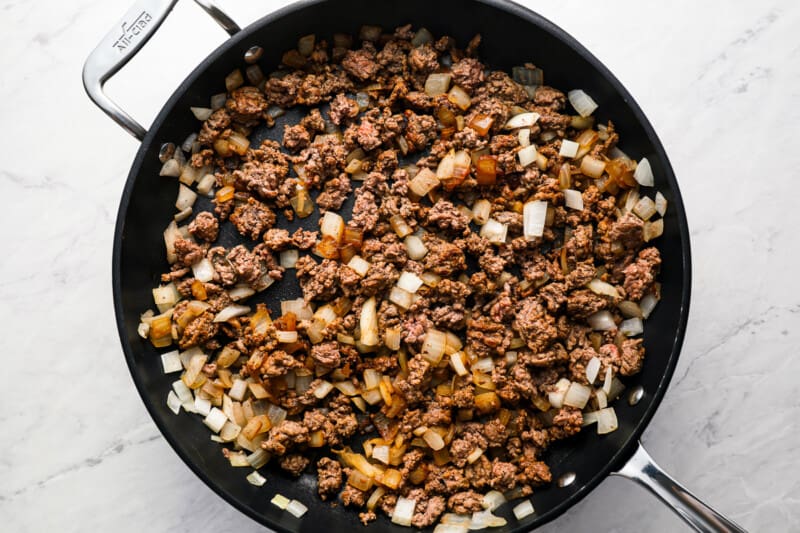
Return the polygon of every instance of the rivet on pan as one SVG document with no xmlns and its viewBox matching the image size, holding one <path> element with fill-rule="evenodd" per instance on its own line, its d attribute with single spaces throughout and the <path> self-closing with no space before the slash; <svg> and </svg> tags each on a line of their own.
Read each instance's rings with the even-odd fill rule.
<svg viewBox="0 0 800 533">
<path fill-rule="evenodd" d="M 562 488 L 566 487 L 570 485 L 574 482 L 576 478 L 576 474 L 573 472 L 568 472 L 563 474 L 558 478 L 557 482 L 558 486 Z"/>
<path fill-rule="evenodd" d="M 159 152 L 159 158 L 160 162 L 164 163 L 168 160 L 172 158 L 175 152 L 176 147 L 174 143 L 168 142 L 170 143 L 165 143 L 161 145 Z"/>
<path fill-rule="evenodd" d="M 628 403 L 632 406 L 638 404 L 644 395 L 644 391 L 642 385 L 638 385 L 630 391 L 628 399 Z"/>
<path fill-rule="evenodd" d="M 264 51 L 262 47 L 258 46 L 253 46 L 246 51 L 244 57 L 245 61 L 250 64 L 256 63 L 262 56 Z"/>
</svg>

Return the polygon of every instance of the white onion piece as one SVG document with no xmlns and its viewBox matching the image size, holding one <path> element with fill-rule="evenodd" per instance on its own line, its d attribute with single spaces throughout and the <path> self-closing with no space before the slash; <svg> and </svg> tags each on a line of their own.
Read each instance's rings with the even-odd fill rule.
<svg viewBox="0 0 800 533">
<path fill-rule="evenodd" d="M 370 297 L 362 306 L 360 318 L 360 325 L 361 335 L 360 342 L 366 346 L 376 346 L 379 342 L 378 321 L 375 297 Z"/>
<path fill-rule="evenodd" d="M 610 386 L 607 394 L 607 398 L 609 402 L 615 400 L 625 389 L 625 385 L 616 376 L 612 377 Z"/>
<path fill-rule="evenodd" d="M 503 505 L 507 500 L 501 492 L 495 490 L 491 490 L 485 494 L 482 501 L 482 505 L 484 509 L 488 509 L 489 511 L 493 511 Z"/>
<path fill-rule="evenodd" d="M 530 500 L 526 500 L 517 505 L 513 508 L 513 512 L 517 520 L 521 520 L 534 513 L 534 509 Z"/>
<path fill-rule="evenodd" d="M 470 529 L 466 526 L 440 523 L 436 525 L 432 533 L 467 533 Z"/>
<path fill-rule="evenodd" d="M 315 397 L 319 399 L 323 399 L 329 393 L 333 390 L 334 387 L 332 383 L 325 381 L 323 381 L 315 388 L 313 393 Z"/>
<path fill-rule="evenodd" d="M 491 202 L 486 199 L 479 199 L 474 202 L 472 210 L 472 217 L 476 224 L 481 225 L 485 224 L 489 220 L 491 213 Z"/>
<path fill-rule="evenodd" d="M 255 470 L 246 476 L 247 481 L 251 484 L 259 487 L 264 485 L 267 480 L 259 472 Z"/>
<path fill-rule="evenodd" d="M 468 527 L 471 521 L 471 515 L 460 514 L 452 513 L 445 513 L 440 520 L 440 524 L 459 526 L 464 527 L 468 529 Z"/>
<path fill-rule="evenodd" d="M 450 355 L 450 364 L 454 371 L 460 376 L 464 376 L 468 374 L 468 370 L 467 370 L 461 357 L 461 352 L 455 352 Z"/>
<path fill-rule="evenodd" d="M 383 463 L 387 465 L 389 464 L 390 456 L 390 449 L 388 445 L 379 445 L 373 447 L 372 452 L 371 458 L 375 460 Z"/>
<path fill-rule="evenodd" d="M 234 287 L 228 291 L 229 297 L 234 301 L 238 301 L 249 297 L 255 294 L 255 290 L 249 286 L 245 284 L 239 284 Z"/>
<path fill-rule="evenodd" d="M 228 420 L 228 419 L 224 412 L 219 409 L 213 406 L 210 411 L 203 421 L 204 424 L 215 433 L 219 433 L 219 432 Z"/>
<path fill-rule="evenodd" d="M 595 390 L 595 395 L 597 403 L 599 409 L 605 409 L 608 405 L 608 398 L 605 392 L 601 389 Z"/>
<path fill-rule="evenodd" d="M 179 352 L 177 350 L 161 354 L 162 367 L 165 374 L 176 372 L 183 370 L 183 366 L 180 357 Z"/>
<path fill-rule="evenodd" d="M 563 139 L 559 153 L 560 157 L 570 158 L 574 158 L 577 154 L 580 144 L 571 140 Z"/>
<path fill-rule="evenodd" d="M 423 284 L 423 281 L 416 274 L 407 271 L 403 271 L 400 276 L 396 284 L 400 288 L 411 293 L 416 293 Z"/>
<path fill-rule="evenodd" d="M 342 217 L 337 213 L 330 211 L 326 211 L 320 222 L 320 231 L 321 235 L 333 238 L 335 242 L 339 242 L 343 234 L 345 225 Z"/>
<path fill-rule="evenodd" d="M 643 321 L 639 318 L 635 317 L 623 321 L 619 326 L 620 332 L 627 336 L 634 336 L 642 334 L 644 330 Z"/>
<path fill-rule="evenodd" d="M 216 323 L 221 322 L 225 322 L 233 318 L 237 317 L 242 316 L 250 312 L 250 307 L 240 305 L 236 304 L 233 304 L 224 308 L 214 317 L 213 321 Z"/>
<path fill-rule="evenodd" d="M 291 500 L 280 494 L 276 494 L 271 500 L 271 503 L 280 509 L 285 510 L 291 501 Z"/>
<path fill-rule="evenodd" d="M 413 305 L 414 299 L 414 295 L 411 293 L 397 286 L 393 286 L 389 294 L 389 300 L 393 303 L 404 309 L 408 309 Z"/>
<path fill-rule="evenodd" d="M 169 409 L 175 414 L 178 415 L 181 407 L 181 401 L 175 393 L 174 391 L 170 390 L 168 394 L 166 403 Z"/>
<path fill-rule="evenodd" d="M 193 206 L 197 198 L 197 194 L 192 189 L 181 183 L 179 186 L 179 190 L 177 198 L 175 205 L 178 210 L 182 211 Z"/>
<path fill-rule="evenodd" d="M 481 227 L 480 236 L 486 238 L 490 243 L 497 244 L 504 244 L 506 241 L 508 229 L 508 224 L 503 224 L 491 218 Z"/>
<path fill-rule="evenodd" d="M 471 530 L 478 530 L 490 527 L 500 527 L 504 526 L 508 523 L 505 518 L 493 515 L 489 510 L 482 511 L 473 513 L 471 522 L 469 528 Z"/>
<path fill-rule="evenodd" d="M 587 320 L 590 326 L 597 331 L 608 331 L 617 328 L 612 315 L 607 309 L 593 314 L 588 317 Z"/>
<path fill-rule="evenodd" d="M 643 220 L 647 221 L 657 212 L 655 202 L 647 196 L 640 197 L 640 199 L 632 209 L 633 213 Z"/>
<path fill-rule="evenodd" d="M 416 505 L 416 500 L 410 499 L 400 496 L 397 500 L 395 507 L 392 514 L 392 523 L 393 523 L 403 526 L 411 526 L 411 523 Z"/>
<path fill-rule="evenodd" d="M 594 278 L 585 286 L 589 289 L 596 294 L 604 296 L 608 296 L 614 298 L 619 298 L 620 296 L 618 292 L 614 286 L 601 280 L 597 278 Z"/>
<path fill-rule="evenodd" d="M 370 267 L 370 263 L 361 257 L 355 254 L 348 263 L 347 266 L 357 273 L 359 276 L 364 277 L 367 273 Z"/>
<path fill-rule="evenodd" d="M 333 386 L 339 390 L 343 394 L 347 396 L 353 396 L 357 395 L 359 391 L 354 384 L 350 381 L 341 381 L 333 383 Z"/>
<path fill-rule="evenodd" d="M 617 307 L 625 318 L 643 318 L 642 311 L 638 304 L 632 301 L 626 300 L 619 303 Z"/>
<path fill-rule="evenodd" d="M 581 192 L 576 190 L 571 189 L 567 189 L 563 191 L 565 198 L 565 206 L 577 210 L 584 210 L 584 205 L 583 200 Z"/>
<path fill-rule="evenodd" d="M 606 370 L 604 378 L 604 382 L 602 388 L 603 391 L 607 396 L 610 392 L 612 383 L 613 375 L 612 369 L 610 365 L 609 365 Z"/>
<path fill-rule="evenodd" d="M 592 357 L 586 366 L 585 371 L 587 380 L 590 384 L 594 384 L 599 372 L 601 365 L 601 360 L 597 357 Z"/>
<path fill-rule="evenodd" d="M 592 389 L 585 385 L 576 382 L 572 382 L 563 399 L 563 405 L 583 409 L 591 396 Z"/>
<path fill-rule="evenodd" d="M 291 500 L 287 506 L 285 510 L 294 516 L 298 518 L 302 517 L 309 509 L 302 503 L 297 500 Z"/>
<path fill-rule="evenodd" d="M 191 216 L 192 212 L 192 207 L 188 207 L 183 210 L 175 214 L 173 218 L 177 222 L 181 222 L 185 220 Z"/>
<path fill-rule="evenodd" d="M 575 90 L 569 91 L 567 95 L 570 103 L 577 112 L 583 117 L 588 117 L 597 109 L 598 105 L 591 97 L 582 90 Z"/>
<path fill-rule="evenodd" d="M 639 162 L 634 172 L 634 178 L 641 186 L 654 186 L 654 177 L 651 166 L 647 158 L 642 158 Z"/>
<path fill-rule="evenodd" d="M 526 147 L 530 145 L 530 135 L 531 131 L 530 128 L 523 128 L 518 131 L 518 141 L 521 147 Z"/>
<path fill-rule="evenodd" d="M 182 403 L 193 402 L 193 396 L 191 391 L 185 384 L 182 380 L 178 380 L 174 382 L 173 381 L 172 386 L 173 390 Z"/>
<path fill-rule="evenodd" d="M 605 170 L 606 164 L 603 160 L 587 155 L 582 158 L 580 168 L 581 173 L 582 173 L 593 178 L 600 178 Z"/>
<path fill-rule="evenodd" d="M 295 249 L 290 249 L 284 251 L 280 253 L 280 266 L 288 269 L 295 268 L 296 263 L 299 257 L 299 251 Z"/>
<path fill-rule="evenodd" d="M 202 282 L 209 282 L 213 280 L 215 273 L 213 266 L 210 260 L 206 258 L 204 258 L 191 266 L 194 278 Z"/>
<path fill-rule="evenodd" d="M 424 90 L 427 95 L 433 97 L 446 93 L 449 87 L 452 75 L 448 73 L 431 73 L 425 81 Z"/>
<path fill-rule="evenodd" d="M 290 312 L 294 313 L 298 321 L 299 320 L 309 320 L 313 317 L 313 313 L 303 298 L 297 298 L 299 299 L 281 301 L 281 314 L 285 315 Z"/>
<path fill-rule="evenodd" d="M 213 111 L 211 108 L 199 107 L 190 107 L 191 111 L 197 120 L 204 121 L 208 119 L 211 115 Z"/>
<path fill-rule="evenodd" d="M 665 215 L 667 207 L 667 200 L 659 190 L 655 197 L 655 206 L 656 210 L 662 217 Z"/>
<path fill-rule="evenodd" d="M 410 259 L 417 260 L 424 258 L 428 251 L 427 247 L 419 237 L 415 235 L 408 235 L 404 240 L 404 245 Z"/>
<path fill-rule="evenodd" d="M 241 401 L 243 400 L 248 389 L 247 382 L 243 380 L 239 379 L 235 379 L 228 393 L 229 397 L 233 400 L 237 401 Z"/>
<path fill-rule="evenodd" d="M 615 431 L 618 427 L 618 422 L 615 411 L 613 407 L 607 407 L 609 408 L 602 409 L 597 412 L 597 426 L 598 434 L 606 434 Z"/>
<path fill-rule="evenodd" d="M 659 218 L 658 220 L 652 221 L 646 221 L 643 228 L 643 237 L 645 242 L 648 242 L 662 235 L 664 230 L 664 218 Z"/>
<path fill-rule="evenodd" d="M 589 412 L 584 412 L 582 415 L 582 428 L 592 424 L 597 422 L 597 411 L 591 411 Z"/>
<path fill-rule="evenodd" d="M 207 174 L 198 181 L 197 190 L 200 194 L 207 195 L 211 193 L 212 189 L 216 183 L 216 177 L 212 174 Z"/>
<path fill-rule="evenodd" d="M 548 392 L 548 400 L 552 407 L 557 408 L 561 408 L 563 404 L 564 397 L 571 383 L 570 381 L 565 378 L 562 378 L 556 383 L 554 392 Z"/>
<path fill-rule="evenodd" d="M 525 203 L 523 209 L 523 231 L 525 238 L 530 239 L 537 237 L 541 237 L 543 235 L 547 213 L 547 201 L 538 200 Z"/>
<path fill-rule="evenodd" d="M 174 282 L 171 282 L 166 285 L 157 287 L 152 290 L 153 299 L 160 313 L 164 313 L 171 308 L 181 299 L 181 295 L 178 291 Z"/>
<path fill-rule="evenodd" d="M 181 167 L 178 161 L 174 159 L 168 159 L 163 165 L 159 172 L 160 176 L 172 177 L 176 177 L 180 176 L 181 172 Z"/>
<path fill-rule="evenodd" d="M 650 293 L 642 298 L 639 304 L 641 311 L 642 315 L 645 319 L 648 318 L 656 306 L 658 302 L 658 300 L 654 294 Z"/>
<path fill-rule="evenodd" d="M 539 113 L 531 112 L 526 112 L 515 115 L 507 121 L 503 128 L 507 130 L 528 127 L 530 127 L 536 124 L 540 117 Z"/>
<path fill-rule="evenodd" d="M 212 407 L 210 400 L 203 398 L 199 396 L 195 396 L 193 405 L 195 412 L 203 416 L 207 416 L 210 414 Z"/>
<path fill-rule="evenodd" d="M 169 263 L 174 263 L 177 259 L 174 249 L 175 242 L 178 238 L 182 238 L 182 235 L 175 221 L 172 221 L 165 230 L 163 234 L 165 243 L 167 259 Z"/>
<path fill-rule="evenodd" d="M 482 372 L 488 374 L 492 372 L 495 366 L 493 359 L 490 357 L 485 357 L 487 358 L 480 359 L 470 366 L 472 370 Z"/>
<path fill-rule="evenodd" d="M 526 167 L 533 163 L 537 160 L 538 153 L 535 145 L 532 144 L 528 146 L 521 149 L 517 154 L 521 167 Z"/>
<path fill-rule="evenodd" d="M 435 451 L 441 450 L 445 447 L 445 443 L 442 437 L 436 432 L 431 429 L 427 429 L 423 435 L 422 434 L 422 439 L 427 443 L 429 447 Z"/>
<path fill-rule="evenodd" d="M 276 340 L 280 343 L 284 343 L 288 344 L 293 343 L 298 341 L 298 335 L 297 331 L 289 331 L 275 330 L 275 336 Z"/>
</svg>

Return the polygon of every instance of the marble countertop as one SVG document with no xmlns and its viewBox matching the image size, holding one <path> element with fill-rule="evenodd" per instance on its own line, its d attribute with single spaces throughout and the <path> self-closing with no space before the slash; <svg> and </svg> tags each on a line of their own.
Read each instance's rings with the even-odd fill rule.
<svg viewBox="0 0 800 533">
<path fill-rule="evenodd" d="M 694 260 L 692 304 L 687 337 L 672 385 L 642 440 L 655 459 L 686 486 L 751 531 L 797 531 L 800 527 L 800 398 L 796 377 L 800 371 L 800 279 L 794 262 L 800 259 L 797 231 L 800 221 L 796 197 L 800 150 L 794 143 L 800 128 L 800 5 L 790 0 L 646 2 L 619 0 L 605 4 L 523 1 L 574 35 L 608 66 L 637 99 L 663 141 L 679 179 L 690 223 Z M 0 181 L 5 196 L 0 221 L 6 251 L 0 262 L 0 346 L 5 406 L 0 412 L 0 530 L 18 532 L 139 531 L 145 523 L 150 531 L 259 531 L 260 527 L 216 496 L 173 453 L 149 418 L 133 386 L 119 346 L 112 309 L 110 260 L 114 221 L 121 189 L 139 144 L 98 111 L 85 96 L 79 76 L 87 53 L 128 7 L 128 0 L 0 1 L 0 145 L 3 154 Z M 182 1 L 151 43 L 109 86 L 109 94 L 146 125 L 169 94 L 194 65 L 225 38 L 191 1 Z M 567 514 L 540 531 L 668 532 L 687 530 L 664 506 L 629 482 L 612 477 Z M 283 4 L 275 1 L 219 0 L 243 25 Z"/>
</svg>

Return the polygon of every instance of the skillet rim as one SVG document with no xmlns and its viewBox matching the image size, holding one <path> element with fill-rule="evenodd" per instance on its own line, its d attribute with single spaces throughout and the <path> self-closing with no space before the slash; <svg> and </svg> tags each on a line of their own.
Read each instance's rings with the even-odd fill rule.
<svg viewBox="0 0 800 533">
<path fill-rule="evenodd" d="M 632 430 L 628 439 L 617 451 L 609 462 L 577 490 L 554 507 L 538 516 L 536 528 L 560 516 L 583 499 L 615 470 L 622 466 L 633 453 L 643 432 L 649 424 L 662 400 L 676 367 L 687 328 L 691 288 L 691 256 L 689 231 L 681 193 L 673 170 L 661 141 L 637 102 L 611 71 L 579 42 L 564 30 L 538 13 L 509 0 L 472 0 L 478 3 L 507 12 L 532 24 L 549 33 L 592 65 L 607 81 L 629 106 L 634 117 L 644 130 L 664 170 L 664 176 L 673 194 L 671 209 L 677 219 L 682 255 L 681 268 L 684 281 L 681 292 L 678 323 L 666 368 L 639 421 Z M 112 282 L 115 318 L 126 362 L 137 390 L 151 418 L 169 445 L 187 466 L 214 492 L 235 508 L 258 523 L 281 533 L 294 533 L 291 529 L 254 510 L 227 492 L 181 451 L 176 438 L 167 429 L 156 414 L 154 404 L 148 399 L 142 379 L 138 376 L 134 354 L 123 318 L 121 275 L 121 260 L 124 229 L 133 188 L 147 153 L 159 130 L 179 99 L 216 60 L 232 47 L 248 39 L 265 25 L 275 23 L 288 14 L 331 0 L 300 0 L 258 19 L 221 44 L 196 66 L 165 102 L 142 141 L 125 182 L 115 224 L 112 261 Z M 524 532 L 527 527 L 520 524 L 517 528 L 511 527 L 512 533 Z"/>
</svg>

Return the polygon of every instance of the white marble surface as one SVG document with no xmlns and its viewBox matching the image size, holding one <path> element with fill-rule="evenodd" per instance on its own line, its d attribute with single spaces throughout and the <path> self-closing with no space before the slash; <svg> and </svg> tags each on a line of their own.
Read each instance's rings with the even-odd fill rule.
<svg viewBox="0 0 800 533">
<path fill-rule="evenodd" d="M 681 183 L 692 233 L 694 281 L 689 330 L 677 372 L 665 400 L 643 438 L 653 456 L 687 486 L 753 532 L 800 531 L 800 402 L 797 389 L 800 298 L 797 194 L 800 151 L 795 144 L 800 126 L 800 5 L 791 0 L 642 2 L 626 0 L 603 3 L 524 1 L 566 29 L 602 59 L 636 97 L 663 140 Z M 5 404 L 0 411 L 0 530 L 12 532 L 140 531 L 258 531 L 259 527 L 213 494 L 181 462 L 158 433 L 137 396 L 121 354 L 113 318 L 110 283 L 113 224 L 123 182 L 138 144 L 91 105 L 80 86 L 81 65 L 89 50 L 127 8 L 128 0 L 0 1 L 0 181 L 4 199 L 0 223 L 5 251 L 0 262 L 0 347 Z M 224 38 L 190 1 L 184 0 L 144 52 L 110 86 L 110 93 L 145 124 L 190 68 Z M 650 496 L 621 479 L 610 479 L 573 510 L 541 531 L 669 532 L 686 529 Z M 221 0 L 235 19 L 245 24 L 282 3 L 272 1 Z"/>
</svg>

